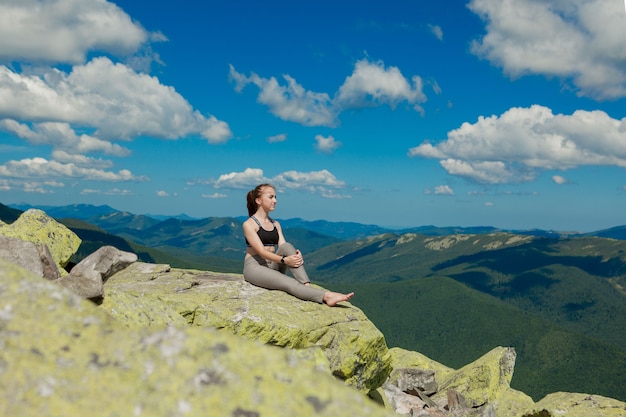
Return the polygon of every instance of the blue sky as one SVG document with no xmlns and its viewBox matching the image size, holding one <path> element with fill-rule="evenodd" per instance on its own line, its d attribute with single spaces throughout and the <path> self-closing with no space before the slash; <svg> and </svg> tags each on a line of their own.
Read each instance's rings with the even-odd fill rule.
<svg viewBox="0 0 626 417">
<path fill-rule="evenodd" d="M 254 1 L 0 0 L 0 203 L 27 203 L 36 205 L 105 204 L 138 214 L 186 214 L 197 217 L 246 215 L 245 194 L 259 182 L 271 182 L 279 189 L 276 217 L 349 221 L 386 226 L 492 226 L 504 228 L 593 231 L 626 223 L 626 11 L 622 0 L 480 0 L 439 2 L 415 0 L 363 1 Z"/>
</svg>

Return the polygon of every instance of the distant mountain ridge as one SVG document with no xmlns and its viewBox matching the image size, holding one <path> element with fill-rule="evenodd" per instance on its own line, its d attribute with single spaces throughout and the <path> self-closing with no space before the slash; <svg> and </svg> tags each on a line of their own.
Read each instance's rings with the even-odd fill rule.
<svg viewBox="0 0 626 417">
<path fill-rule="evenodd" d="M 344 240 L 360 239 L 365 237 L 389 233 L 403 234 L 408 233 L 416 233 L 431 236 L 443 236 L 457 234 L 485 234 L 499 232 L 506 232 L 514 234 L 555 238 L 570 237 L 593 236 L 622 240 L 626 240 L 626 225 L 617 226 L 610 228 L 586 233 L 536 229 L 525 230 L 515 229 L 501 229 L 489 226 L 470 226 L 466 227 L 454 226 L 444 227 L 429 225 L 398 229 L 387 228 L 375 225 L 364 224 L 353 222 L 333 222 L 322 220 L 309 221 L 299 218 L 279 219 L 284 228 L 304 229 L 317 233 Z M 24 203 L 10 204 L 7 207 L 24 211 L 30 208 L 37 208 L 43 210 L 55 219 L 72 218 L 87 221 L 98 219 L 96 224 L 107 230 L 106 223 L 110 225 L 119 221 L 116 228 L 121 228 L 122 224 L 135 222 L 135 226 L 130 228 L 142 228 L 141 224 L 152 225 L 171 219 L 194 222 L 201 219 L 192 217 L 183 213 L 173 216 L 154 214 L 136 214 L 118 210 L 107 205 L 76 204 L 64 206 L 37 206 Z M 232 219 L 242 222 L 247 217 L 239 216 Z M 107 220 L 106 215 L 117 214 Z"/>
<path fill-rule="evenodd" d="M 9 207 L 23 211 L 25 211 L 31 208 L 36 208 L 45 211 L 50 216 L 54 218 L 74 218 L 82 220 L 95 216 L 111 214 L 119 211 L 107 205 L 102 205 L 98 206 L 87 204 L 75 204 L 63 206 L 32 205 L 25 203 L 21 203 L 19 204 L 10 204 Z"/>
<path fill-rule="evenodd" d="M 591 233 L 585 234 L 585 236 L 592 236 L 622 240 L 626 240 L 626 225 L 624 226 L 618 226 L 611 228 L 598 231 Z"/>
</svg>

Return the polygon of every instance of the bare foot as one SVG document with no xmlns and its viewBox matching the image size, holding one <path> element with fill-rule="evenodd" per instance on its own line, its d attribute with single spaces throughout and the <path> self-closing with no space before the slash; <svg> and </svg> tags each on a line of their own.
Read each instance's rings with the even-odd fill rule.
<svg viewBox="0 0 626 417">
<path fill-rule="evenodd" d="M 327 291 L 324 295 L 323 300 L 325 304 L 332 307 L 336 305 L 337 303 L 350 300 L 353 296 L 354 292 L 348 293 L 350 294 L 345 294 L 334 292 Z"/>
</svg>

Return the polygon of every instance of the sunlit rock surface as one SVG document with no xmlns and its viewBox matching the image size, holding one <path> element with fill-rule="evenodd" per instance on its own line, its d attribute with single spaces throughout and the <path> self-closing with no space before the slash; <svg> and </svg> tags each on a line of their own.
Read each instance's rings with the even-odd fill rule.
<svg viewBox="0 0 626 417">
<path fill-rule="evenodd" d="M 240 274 L 226 274 L 168 268 L 167 266 L 148 264 L 138 262 L 109 278 L 105 285 L 105 300 L 102 306 L 107 311 L 132 311 L 133 306 L 124 304 L 123 298 L 109 299 L 106 294 L 110 290 L 115 290 L 147 300 L 159 310 L 154 303 L 159 301 L 185 318 L 190 325 L 204 327 L 214 327 L 227 330 L 237 335 L 269 344 L 297 349 L 319 347 L 326 353 L 333 374 L 359 390 L 366 392 L 382 385 L 390 371 L 390 358 L 384 336 L 360 310 L 349 303 L 334 307 L 300 300 L 281 291 L 270 291 L 256 287 L 244 281 Z"/>
<path fill-rule="evenodd" d="M 30 209 L 21 214 L 17 220 L 10 224 L 6 224 L 0 227 L 0 234 L 6 236 L 18 238 L 28 242 L 45 244 L 48 248 L 61 273 L 66 273 L 63 269 L 68 263 L 70 259 L 77 251 L 81 243 L 81 239 L 72 231 L 62 224 L 57 222 L 43 211 L 36 209 Z"/>
<path fill-rule="evenodd" d="M 236 336 L 230 332 L 194 326 L 129 328 L 121 324 L 102 309 L 61 287 L 34 275 L 15 265 L 0 260 L 0 415 L 26 417 L 57 416 L 76 417 L 89 415 L 108 416 L 286 416 L 389 416 L 393 415 L 354 389 L 333 377 L 315 349 L 299 351 L 277 348 Z"/>
</svg>

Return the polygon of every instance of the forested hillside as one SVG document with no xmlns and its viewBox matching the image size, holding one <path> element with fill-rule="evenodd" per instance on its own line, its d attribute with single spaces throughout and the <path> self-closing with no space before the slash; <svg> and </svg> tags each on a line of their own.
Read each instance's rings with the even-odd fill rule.
<svg viewBox="0 0 626 417">
<path fill-rule="evenodd" d="M 321 282 L 335 284 L 375 282 L 395 282 L 431 276 L 448 276 L 463 284 L 576 332 L 626 348 L 626 332 L 622 331 L 624 324 L 619 318 L 626 319 L 626 242 L 599 238 L 552 239 L 496 233 L 487 235 L 456 235 L 436 238 L 419 235 L 385 235 L 358 241 L 335 244 L 316 251 L 307 258 L 307 266 L 315 271 L 313 275 Z"/>
<path fill-rule="evenodd" d="M 415 234 L 405 235 L 389 234 L 353 242 L 344 242 L 321 249 L 308 257 L 307 264 L 314 277 L 332 289 L 357 292 L 352 302 L 363 309 L 386 336 L 389 345 L 419 351 L 449 366 L 461 366 L 472 361 L 488 348 L 497 345 L 514 346 L 519 354 L 513 385 L 537 398 L 558 390 L 594 392 L 616 398 L 626 398 L 626 297 L 624 291 L 626 272 L 626 242 L 597 238 L 548 239 L 497 233 L 486 235 L 457 235 L 434 238 Z"/>
</svg>

